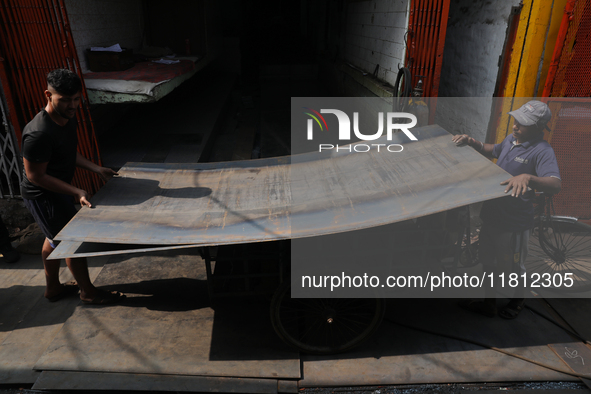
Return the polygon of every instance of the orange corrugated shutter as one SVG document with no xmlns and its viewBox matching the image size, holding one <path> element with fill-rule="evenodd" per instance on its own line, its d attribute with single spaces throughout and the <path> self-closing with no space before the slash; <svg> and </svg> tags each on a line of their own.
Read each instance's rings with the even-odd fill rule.
<svg viewBox="0 0 591 394">
<path fill-rule="evenodd" d="M 591 0 L 572 0 L 567 3 L 560 32 L 558 36 L 551 68 L 545 85 L 544 94 L 554 116 L 550 141 L 555 151 L 562 177 L 562 190 L 555 198 L 555 207 L 558 214 L 587 219 L 591 219 L 591 146 L 591 99 L 568 99 L 572 98 L 591 97 L 591 25 Z"/>
<path fill-rule="evenodd" d="M 407 42 L 408 48 L 405 65 L 411 71 L 413 88 L 417 83 L 419 78 L 423 79 L 424 97 L 437 97 L 438 93 L 448 16 L 449 12 L 450 0 L 411 0 Z"/>
<path fill-rule="evenodd" d="M 64 0 L 0 0 L 0 75 L 9 109 L 14 109 L 10 114 L 17 139 L 20 145 L 22 128 L 47 104 L 43 93 L 46 87 L 46 73 L 57 68 L 66 68 L 75 72 L 82 78 L 81 70 L 68 20 Z M 90 113 L 86 90 L 83 83 L 83 101 L 77 113 L 78 125 L 78 149 L 81 154 L 97 164 L 101 164 L 98 146 Z M 74 184 L 92 194 L 100 188 L 102 182 L 96 174 L 77 169 Z"/>
</svg>

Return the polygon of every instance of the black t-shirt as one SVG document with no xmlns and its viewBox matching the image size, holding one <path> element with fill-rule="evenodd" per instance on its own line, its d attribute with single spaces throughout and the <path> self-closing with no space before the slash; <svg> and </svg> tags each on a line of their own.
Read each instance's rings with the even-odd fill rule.
<svg viewBox="0 0 591 394">
<path fill-rule="evenodd" d="M 46 174 L 71 184 L 76 167 L 77 145 L 77 136 L 76 132 L 77 122 L 75 118 L 70 119 L 65 126 L 60 126 L 54 122 L 46 111 L 42 110 L 24 128 L 22 139 L 22 156 L 31 162 L 40 163 L 48 162 Z M 37 199 L 49 191 L 31 183 L 28 179 L 24 170 L 21 185 L 21 194 L 24 199 Z"/>
</svg>

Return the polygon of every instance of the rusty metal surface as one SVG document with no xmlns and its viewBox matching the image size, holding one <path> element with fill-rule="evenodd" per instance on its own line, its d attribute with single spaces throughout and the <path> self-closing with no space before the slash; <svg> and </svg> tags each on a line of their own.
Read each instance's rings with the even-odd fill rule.
<svg viewBox="0 0 591 394">
<path fill-rule="evenodd" d="M 326 152 L 295 155 L 290 157 L 208 164 L 153 164 L 131 163 L 120 170 L 121 177 L 111 180 L 93 199 L 94 208 L 83 208 L 55 239 L 69 241 L 123 244 L 166 245 L 182 244 L 215 245 L 265 241 L 314 236 L 363 229 L 410 219 L 481 201 L 503 196 L 504 187 L 498 184 L 510 175 L 469 147 L 457 147 L 452 143 L 450 134 L 437 125 L 412 129 L 419 141 L 403 143 L 405 151 L 397 153 L 373 150 L 367 153 L 338 152 L 328 156 Z"/>
<path fill-rule="evenodd" d="M 48 258 L 48 260 L 57 260 L 73 256 L 80 257 L 106 256 L 113 255 L 152 252 L 170 250 L 195 248 L 198 246 L 193 244 L 185 245 L 162 245 L 152 246 L 132 244 L 115 244 L 73 241 L 61 241 Z"/>
<path fill-rule="evenodd" d="M 574 372 L 586 376 L 591 380 L 591 349 L 582 342 L 569 342 L 567 343 L 550 344 L 548 345 L 565 364 Z"/>
<path fill-rule="evenodd" d="M 542 294 L 554 313 L 559 313 L 559 319 L 563 319 L 564 322 L 582 337 L 588 340 L 591 338 L 591 324 L 589 324 L 589 316 L 591 316 L 591 302 L 583 299 L 576 300 L 565 298 L 554 298 L 544 292 L 540 293 Z M 591 364 L 591 359 L 588 363 Z"/>
<path fill-rule="evenodd" d="M 98 286 L 119 290 L 128 296 L 122 303 L 105 308 L 80 304 L 33 367 L 38 370 L 174 375 L 190 375 L 283 379 L 296 379 L 300 377 L 300 363 L 298 352 L 287 347 L 274 333 L 269 320 L 269 305 L 267 300 L 250 298 L 219 300 L 213 305 L 208 297 L 205 266 L 199 257 L 179 251 L 168 251 L 131 257 L 114 255 L 104 267 L 94 283 Z"/>
<path fill-rule="evenodd" d="M 468 342 L 473 341 L 505 350 L 564 371 L 570 371 L 547 344 L 568 342 L 572 339 L 565 331 L 538 315 L 524 310 L 511 328 L 507 329 L 507 321 L 499 318 L 490 319 L 464 310 L 457 305 L 457 299 L 435 299 L 423 299 L 389 300 L 385 318 L 374 338 L 362 346 L 340 355 L 324 356 L 302 355 L 303 371 L 299 387 L 330 387 L 363 385 L 453 383 L 530 381 L 577 381 L 575 377 L 557 372 Z M 527 300 L 528 306 L 535 305 L 538 300 Z M 508 301 L 499 299 L 499 305 L 503 305 Z M 450 338 L 445 336 L 467 339 L 464 341 Z"/>
<path fill-rule="evenodd" d="M 74 311 L 79 301 L 79 297 L 71 297 L 63 299 L 55 303 L 50 303 L 44 298 L 45 280 L 45 274 L 38 255 L 32 255 L 22 254 L 18 264 L 0 264 L 0 384 L 33 384 L 39 376 L 39 372 L 32 369 L 34 364 L 45 351 L 64 324 Z M 89 268 L 90 279 L 95 280 L 102 267 L 91 261 Z M 65 283 L 73 279 L 72 275 L 66 267 L 62 266 L 60 273 L 60 282 Z"/>
<path fill-rule="evenodd" d="M 134 391 L 157 392 L 216 392 L 227 393 L 231 392 L 273 394 L 278 393 L 278 382 L 274 379 L 263 379 L 193 376 L 146 374 L 120 374 L 122 373 L 43 371 L 34 385 L 32 390 L 93 390 L 99 387 L 103 390 L 115 390 L 119 392 L 127 390 Z"/>
</svg>

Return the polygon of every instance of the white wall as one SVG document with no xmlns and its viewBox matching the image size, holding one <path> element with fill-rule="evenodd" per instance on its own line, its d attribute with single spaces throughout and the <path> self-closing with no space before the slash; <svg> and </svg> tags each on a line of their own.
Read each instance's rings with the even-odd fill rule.
<svg viewBox="0 0 591 394">
<path fill-rule="evenodd" d="M 138 49 L 142 48 L 143 26 L 142 0 L 65 0 L 66 6 L 74 40 L 83 72 L 88 72 L 84 50 L 93 46 L 109 46 L 117 43 L 126 48 Z"/>
<path fill-rule="evenodd" d="M 506 37 L 511 7 L 519 4 L 520 0 L 497 0 L 493 1 L 451 0 L 439 90 L 439 97 L 467 97 L 484 98 L 475 100 L 461 100 L 465 106 L 462 110 L 454 104 L 449 107 L 446 105 L 456 102 L 443 100 L 440 107 L 438 103 L 438 123 L 442 124 L 446 123 L 458 125 L 453 132 L 468 134 L 484 142 L 486 136 L 494 91 L 499 71 L 498 64 Z M 450 122 L 445 119 L 446 115 L 453 116 L 460 121 Z"/>
<path fill-rule="evenodd" d="M 440 96 L 455 97 L 489 97 L 493 95 L 498 72 L 497 66 L 503 47 L 507 30 L 511 7 L 518 5 L 520 0 L 482 1 L 475 2 L 471 0 L 452 0 L 450 6 L 449 22 L 448 22 L 440 86 Z"/>
<path fill-rule="evenodd" d="M 371 74 L 378 63 L 380 67 L 377 77 L 393 85 L 395 84 L 398 71 L 398 64 L 403 65 L 404 47 L 404 36 L 407 26 L 407 11 L 409 0 L 369 0 L 365 1 L 354 1 L 348 2 L 347 8 L 345 50 L 345 60 Z"/>
</svg>

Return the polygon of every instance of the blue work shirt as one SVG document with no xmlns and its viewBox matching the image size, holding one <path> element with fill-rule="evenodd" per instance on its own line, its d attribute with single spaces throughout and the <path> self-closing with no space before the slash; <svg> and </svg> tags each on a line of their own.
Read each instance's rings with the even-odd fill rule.
<svg viewBox="0 0 591 394">
<path fill-rule="evenodd" d="M 513 176 L 528 174 L 540 177 L 553 177 L 560 178 L 556 157 L 552 148 L 543 138 L 543 132 L 537 137 L 519 145 L 512 133 L 499 144 L 495 144 L 492 153 L 493 157 L 498 159 L 496 164 Z M 485 202 L 480 215 L 483 223 L 500 231 L 513 232 L 524 231 L 532 228 L 534 223 L 533 201 L 535 194 L 534 190 L 529 190 L 524 195 L 517 197 L 505 197 Z"/>
</svg>

